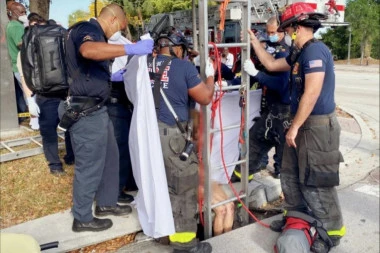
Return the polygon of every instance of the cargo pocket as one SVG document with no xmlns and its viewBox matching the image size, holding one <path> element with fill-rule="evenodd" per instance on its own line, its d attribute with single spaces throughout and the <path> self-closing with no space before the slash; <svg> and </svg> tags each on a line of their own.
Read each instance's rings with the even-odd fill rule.
<svg viewBox="0 0 380 253">
<path fill-rule="evenodd" d="M 308 164 L 305 173 L 305 178 L 304 183 L 306 186 L 323 187 L 333 187 L 339 185 L 339 163 L 344 161 L 341 152 L 338 150 L 328 152 L 309 150 L 308 149 L 307 154 Z"/>
<path fill-rule="evenodd" d="M 168 158 L 168 167 L 171 169 L 167 175 L 169 189 L 172 193 L 177 194 L 181 194 L 185 192 L 198 186 L 198 162 L 194 159 L 194 155 L 191 155 L 186 161 L 182 161 L 179 157 L 179 155 L 173 155 Z"/>
</svg>

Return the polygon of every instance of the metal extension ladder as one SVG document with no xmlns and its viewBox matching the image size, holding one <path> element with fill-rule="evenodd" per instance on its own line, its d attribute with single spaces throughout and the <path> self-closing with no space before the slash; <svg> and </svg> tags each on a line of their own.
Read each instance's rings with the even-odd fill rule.
<svg viewBox="0 0 380 253">
<path fill-rule="evenodd" d="M 204 208 L 205 212 L 204 219 L 205 227 L 204 231 L 205 239 L 212 237 L 212 209 L 216 207 L 237 200 L 236 196 L 228 200 L 212 205 L 211 202 L 211 198 L 212 194 L 211 189 L 211 172 L 212 170 L 210 162 L 210 142 L 212 133 L 210 124 L 211 114 L 210 105 L 201 108 L 204 119 L 203 131 L 204 135 L 203 148 L 203 158 L 205 174 L 205 185 Z M 199 38 L 200 68 L 202 77 L 205 77 L 205 67 L 209 49 L 208 40 L 209 36 L 208 35 L 208 0 L 199 0 L 198 4 L 199 20 Z M 240 164 L 242 177 L 241 179 L 242 187 L 239 198 L 244 199 L 245 206 L 248 206 L 248 152 L 245 152 L 246 155 L 239 161 L 232 164 L 225 164 L 228 166 Z M 242 81 L 241 85 L 223 87 L 222 91 L 227 90 L 244 90 L 245 102 L 246 104 L 244 112 L 244 116 L 248 120 L 249 111 L 249 75 L 244 71 L 242 71 L 241 79 Z M 244 35 L 246 30 L 251 28 L 251 24 L 250 20 L 251 14 L 251 0 L 231 0 L 231 3 L 240 3 L 242 12 L 241 27 Z M 241 63 L 250 58 L 250 42 L 248 32 L 246 35 L 241 43 L 216 44 L 217 48 L 229 47 L 241 47 Z M 243 224 L 248 224 L 248 213 L 245 212 L 242 216 Z M 247 137 L 242 148 L 248 151 L 249 143 Z M 244 128 L 245 133 L 248 133 L 249 128 L 248 121 L 246 120 Z M 224 2 L 221 0 L 217 0 L 217 2 Z M 235 126 L 235 128 L 239 128 L 241 126 Z"/>
<path fill-rule="evenodd" d="M 285 4 L 279 0 L 253 0 L 252 3 L 252 7 L 253 11 L 251 14 L 251 21 L 254 22 L 261 22 L 266 21 L 271 17 L 278 14 L 278 10 L 281 6 Z"/>
<path fill-rule="evenodd" d="M 43 153 L 42 137 L 39 134 L 38 136 L 28 137 L 15 139 L 11 140 L 1 141 L 0 144 L 1 155 L 0 156 L 0 162 L 4 162 L 13 160 L 32 156 L 37 155 Z M 58 132 L 58 138 L 64 140 L 64 132 Z M 58 142 L 58 148 L 63 148 L 65 144 L 64 142 Z"/>
</svg>

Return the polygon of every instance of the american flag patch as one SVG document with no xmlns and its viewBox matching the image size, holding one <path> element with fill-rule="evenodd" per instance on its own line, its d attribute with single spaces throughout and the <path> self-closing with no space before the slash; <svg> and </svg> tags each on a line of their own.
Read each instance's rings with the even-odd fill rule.
<svg viewBox="0 0 380 253">
<path fill-rule="evenodd" d="M 313 61 L 309 61 L 309 67 L 311 68 L 322 67 L 323 65 L 322 60 L 311 60 Z"/>
</svg>

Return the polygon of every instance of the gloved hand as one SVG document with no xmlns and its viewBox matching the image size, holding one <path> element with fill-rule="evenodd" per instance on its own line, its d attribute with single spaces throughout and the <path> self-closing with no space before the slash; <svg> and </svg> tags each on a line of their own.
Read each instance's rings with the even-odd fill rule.
<svg viewBox="0 0 380 253">
<path fill-rule="evenodd" d="M 34 116 L 38 117 L 40 112 L 40 109 L 36 102 L 35 97 L 35 96 L 31 97 L 28 97 L 27 99 L 29 111 L 30 114 Z"/>
<path fill-rule="evenodd" d="M 253 63 L 250 59 L 247 59 L 244 63 L 244 70 L 251 76 L 256 76 L 258 73 L 259 72 L 255 67 Z"/>
<path fill-rule="evenodd" d="M 143 55 L 152 53 L 154 44 L 154 41 L 151 39 L 144 39 L 146 40 L 141 40 L 134 44 L 125 44 L 124 47 L 126 55 Z"/>
<path fill-rule="evenodd" d="M 215 73 L 215 71 L 213 65 L 213 64 L 210 58 L 209 57 L 206 63 L 205 71 L 206 77 L 210 77 L 210 76 L 214 77 Z"/>
<path fill-rule="evenodd" d="M 114 82 L 122 82 L 123 80 L 123 75 L 126 71 L 125 67 L 124 69 L 120 69 L 120 70 L 116 72 L 111 75 L 111 81 Z"/>
</svg>

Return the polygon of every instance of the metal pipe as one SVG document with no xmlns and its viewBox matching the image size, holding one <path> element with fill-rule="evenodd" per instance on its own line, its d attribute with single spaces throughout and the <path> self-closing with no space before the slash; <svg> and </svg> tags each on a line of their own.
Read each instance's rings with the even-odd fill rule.
<svg viewBox="0 0 380 253">
<path fill-rule="evenodd" d="M 220 202 L 211 206 L 211 208 L 215 208 L 222 205 L 238 200 L 238 198 L 237 197 L 233 197 L 233 198 L 228 199 Z M 248 195 L 244 194 L 240 194 L 242 195 L 239 195 L 240 200 L 241 199 L 246 197 Z"/>
<path fill-rule="evenodd" d="M 347 64 L 350 64 L 350 58 L 351 44 L 351 40 L 352 30 L 351 26 L 348 26 L 349 35 L 348 50 Z"/>
<path fill-rule="evenodd" d="M 196 0 L 192 0 L 192 22 L 193 40 L 193 49 L 196 51 L 198 51 L 198 37 L 196 21 L 197 20 L 196 13 L 197 9 L 196 8 Z"/>
</svg>

